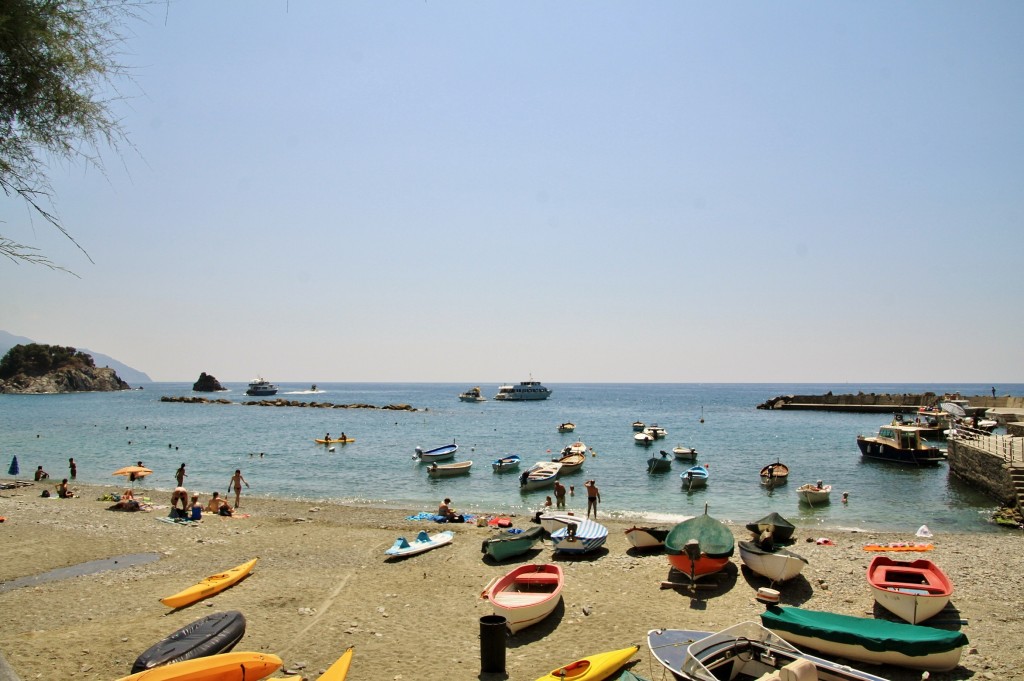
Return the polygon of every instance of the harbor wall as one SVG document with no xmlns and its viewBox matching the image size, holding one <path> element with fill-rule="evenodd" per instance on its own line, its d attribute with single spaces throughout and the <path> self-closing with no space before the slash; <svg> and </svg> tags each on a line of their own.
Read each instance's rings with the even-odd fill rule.
<svg viewBox="0 0 1024 681">
<path fill-rule="evenodd" d="M 1013 506 L 1017 503 L 1015 487 L 1005 458 L 1002 454 L 987 450 L 989 438 L 981 438 L 982 446 L 977 446 L 956 438 L 948 443 L 948 464 L 950 472 L 1005 506 Z"/>
<path fill-rule="evenodd" d="M 838 394 L 828 393 L 821 395 L 782 395 L 772 398 L 757 406 L 758 409 L 806 410 L 875 413 L 913 413 L 923 406 L 935 406 L 944 399 L 953 398 L 960 399 L 959 395 L 938 394 L 933 392 L 899 394 L 877 393 Z M 965 398 L 973 409 L 1007 408 L 1024 410 L 1024 396 L 970 396 Z"/>
</svg>

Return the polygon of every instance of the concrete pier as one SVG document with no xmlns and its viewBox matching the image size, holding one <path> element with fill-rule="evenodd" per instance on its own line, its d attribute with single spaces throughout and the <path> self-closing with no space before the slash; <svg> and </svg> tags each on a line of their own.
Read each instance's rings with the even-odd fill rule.
<svg viewBox="0 0 1024 681">
<path fill-rule="evenodd" d="M 966 399 L 969 404 L 969 409 L 983 413 L 994 408 L 998 409 L 1012 420 L 1018 420 L 1017 414 L 1024 414 L 1024 397 L 1002 396 L 971 396 L 962 398 L 959 394 L 953 395 L 930 392 L 911 394 L 864 393 L 835 395 L 830 392 L 823 395 L 783 395 L 772 398 L 757 406 L 758 409 L 806 410 L 872 413 L 913 413 L 923 406 L 933 407 L 948 399 Z"/>
<path fill-rule="evenodd" d="M 990 435 L 972 431 L 959 431 L 948 441 L 948 463 L 950 472 L 998 501 L 1002 505 L 1024 509 L 1024 437 L 1009 435 Z"/>
</svg>

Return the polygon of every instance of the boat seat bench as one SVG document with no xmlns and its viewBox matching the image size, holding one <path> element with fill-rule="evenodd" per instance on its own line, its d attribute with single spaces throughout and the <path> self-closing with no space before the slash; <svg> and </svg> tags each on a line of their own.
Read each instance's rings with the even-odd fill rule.
<svg viewBox="0 0 1024 681">
<path fill-rule="evenodd" d="M 534 572 L 532 573 L 525 573 L 517 575 L 514 580 L 516 584 L 535 585 L 554 585 L 559 583 L 558 575 L 554 573 L 544 572 Z"/>
<path fill-rule="evenodd" d="M 875 582 L 874 585 L 880 588 L 909 593 L 919 593 L 924 594 L 931 593 L 940 594 L 944 592 L 944 588 L 926 584 L 919 584 L 904 582 L 892 582 L 884 581 L 882 582 Z"/>
<path fill-rule="evenodd" d="M 548 598 L 552 595 L 548 593 L 529 593 L 506 591 L 502 591 L 493 596 L 492 601 L 502 606 L 509 607 L 515 607 L 535 604 Z"/>
</svg>

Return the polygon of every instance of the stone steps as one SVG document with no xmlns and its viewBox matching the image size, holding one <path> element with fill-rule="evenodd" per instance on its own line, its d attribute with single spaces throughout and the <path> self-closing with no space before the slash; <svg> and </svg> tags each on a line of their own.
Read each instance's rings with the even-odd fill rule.
<svg viewBox="0 0 1024 681">
<path fill-rule="evenodd" d="M 1024 509 L 1024 466 L 1012 465 L 1007 469 L 1015 490 L 1017 505 L 1018 509 Z"/>
</svg>

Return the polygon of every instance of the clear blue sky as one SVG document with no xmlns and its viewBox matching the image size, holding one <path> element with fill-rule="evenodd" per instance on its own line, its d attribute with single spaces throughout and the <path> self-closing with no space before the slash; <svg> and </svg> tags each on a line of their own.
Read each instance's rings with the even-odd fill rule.
<svg viewBox="0 0 1024 681">
<path fill-rule="evenodd" d="M 83 346 L 106 353 L 161 380 L 194 380 L 202 370 L 230 382 L 262 375 L 273 381 L 607 381 L 933 381 L 1024 382 L 1022 293 L 1024 256 L 1024 6 L 1023 2 L 428 2 L 179 1 L 152 7 L 145 21 L 131 24 L 123 59 L 134 75 L 115 108 L 136 149 L 104 154 L 107 174 L 59 163 L 52 168 L 60 216 L 96 264 L 9 198 L 0 202 L 0 233 L 40 249 L 82 277 L 0 261 L 0 328 L 42 342 Z"/>
</svg>

